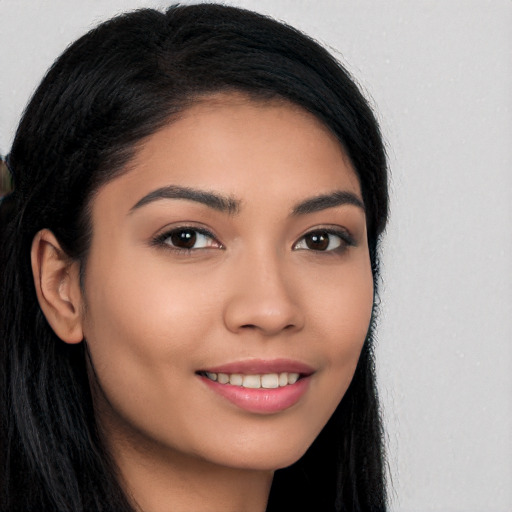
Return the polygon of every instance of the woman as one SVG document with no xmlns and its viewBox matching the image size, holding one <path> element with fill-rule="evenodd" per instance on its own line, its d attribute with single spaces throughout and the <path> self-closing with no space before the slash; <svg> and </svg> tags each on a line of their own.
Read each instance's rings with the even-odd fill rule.
<svg viewBox="0 0 512 512">
<path fill-rule="evenodd" d="M 385 510 L 382 437 L 372 355 L 372 338 L 378 268 L 378 242 L 387 218 L 386 161 L 378 126 L 368 105 L 345 70 L 321 47 L 295 30 L 256 14 L 235 8 L 209 4 L 172 7 L 165 13 L 145 9 L 109 20 L 77 41 L 57 60 L 34 95 L 19 126 L 8 161 L 14 183 L 9 220 L 2 227 L 1 341 L 2 379 L 2 510 L 100 511 L 265 510 Z"/>
</svg>

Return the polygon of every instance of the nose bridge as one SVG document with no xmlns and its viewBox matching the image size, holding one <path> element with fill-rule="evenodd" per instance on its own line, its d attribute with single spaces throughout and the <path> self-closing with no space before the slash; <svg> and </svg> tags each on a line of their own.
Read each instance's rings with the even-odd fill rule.
<svg viewBox="0 0 512 512">
<path fill-rule="evenodd" d="M 246 330 L 257 330 L 266 335 L 276 334 L 286 329 L 300 329 L 303 324 L 303 315 L 294 290 L 293 281 L 286 255 L 280 254 L 276 248 L 260 247 L 254 250 L 245 252 L 238 258 L 231 274 L 230 293 L 225 310 L 225 322 L 228 328 L 233 331 Z"/>
</svg>

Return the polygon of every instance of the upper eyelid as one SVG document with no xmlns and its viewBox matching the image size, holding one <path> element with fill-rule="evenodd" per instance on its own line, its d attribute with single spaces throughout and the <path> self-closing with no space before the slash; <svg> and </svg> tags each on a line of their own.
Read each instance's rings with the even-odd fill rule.
<svg viewBox="0 0 512 512">
<path fill-rule="evenodd" d="M 207 236 L 216 241 L 222 246 L 225 247 L 223 242 L 221 240 L 211 228 L 202 226 L 195 225 L 193 221 L 189 221 L 165 227 L 158 231 L 151 239 L 155 242 L 164 240 L 174 232 L 181 230 L 188 230 L 196 231 L 201 234 Z M 355 244 L 356 240 L 351 231 L 345 227 L 340 225 L 324 224 L 322 225 L 312 226 L 303 231 L 303 233 L 298 236 L 293 243 L 294 246 L 307 235 L 313 233 L 322 231 L 339 236 L 347 243 L 351 244 Z"/>
<path fill-rule="evenodd" d="M 175 225 L 167 226 L 158 230 L 156 235 L 154 235 L 154 238 L 171 234 L 171 233 L 182 230 L 187 230 L 196 231 L 199 233 L 209 236 L 213 238 L 218 239 L 218 238 L 214 231 L 210 228 L 202 226 L 199 226 L 190 221 L 191 222 L 179 223 Z"/>
<path fill-rule="evenodd" d="M 220 240 L 213 231 L 207 228 L 196 226 L 190 223 L 185 223 L 176 226 L 168 227 L 163 228 L 157 232 L 157 234 L 153 235 L 150 240 L 151 245 L 160 245 L 171 236 L 174 232 L 182 230 L 188 230 L 195 231 L 202 235 L 206 236 L 218 243 L 220 247 L 224 248 L 224 244 Z"/>
<path fill-rule="evenodd" d="M 349 235 L 350 233 L 347 229 L 339 227 L 321 227 L 317 228 L 309 229 L 302 234 L 301 237 L 306 236 L 309 234 L 315 233 L 322 232 L 330 234 L 344 234 Z"/>
<path fill-rule="evenodd" d="M 341 227 L 335 228 L 327 228 L 314 228 L 307 231 L 302 235 L 293 243 L 292 248 L 293 251 L 302 251 L 311 252 L 317 254 L 337 254 L 341 252 L 345 252 L 349 247 L 357 246 L 357 240 L 351 235 L 349 231 Z M 316 250 L 311 248 L 297 247 L 301 244 L 304 244 L 307 236 L 316 233 L 326 233 L 330 236 L 335 235 L 340 241 L 340 245 L 328 250 Z"/>
<path fill-rule="evenodd" d="M 354 240 L 355 238 L 351 230 L 343 226 L 339 225 L 333 225 L 325 224 L 311 227 L 305 230 L 297 239 L 298 240 L 309 234 L 322 231 L 333 234 L 342 235 L 342 234 Z"/>
</svg>

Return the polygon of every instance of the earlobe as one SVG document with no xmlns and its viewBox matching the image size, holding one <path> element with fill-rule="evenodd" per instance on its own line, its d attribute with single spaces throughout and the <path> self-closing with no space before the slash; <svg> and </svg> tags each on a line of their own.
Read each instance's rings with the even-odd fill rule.
<svg viewBox="0 0 512 512">
<path fill-rule="evenodd" d="M 38 232 L 33 240 L 31 251 L 31 263 L 37 297 L 41 308 L 49 324 L 60 339 L 67 343 L 73 344 L 81 342 L 83 338 L 82 319 L 82 293 L 80 285 L 80 270 L 78 262 L 70 258 L 62 249 L 58 241 L 51 231 L 45 229 Z"/>
</svg>

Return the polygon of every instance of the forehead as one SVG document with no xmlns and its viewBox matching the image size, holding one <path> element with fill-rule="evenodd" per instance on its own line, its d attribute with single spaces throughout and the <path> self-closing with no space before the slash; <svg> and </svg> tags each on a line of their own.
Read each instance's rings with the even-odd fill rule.
<svg viewBox="0 0 512 512">
<path fill-rule="evenodd" d="M 170 185 L 185 186 L 220 192 L 244 200 L 250 197 L 274 198 L 284 201 L 300 200 L 301 197 L 330 192 L 334 189 L 348 190 L 360 196 L 359 181 L 347 156 L 335 135 L 312 114 L 285 100 L 255 100 L 238 93 L 224 93 L 210 96 L 199 101 L 157 132 L 143 140 L 124 174 L 108 183 L 99 192 L 99 196 L 109 195 L 112 205 L 117 202 L 115 196 L 123 203 L 122 208 L 126 209 L 128 203 L 132 206 L 144 195 L 157 188 Z"/>
</svg>

